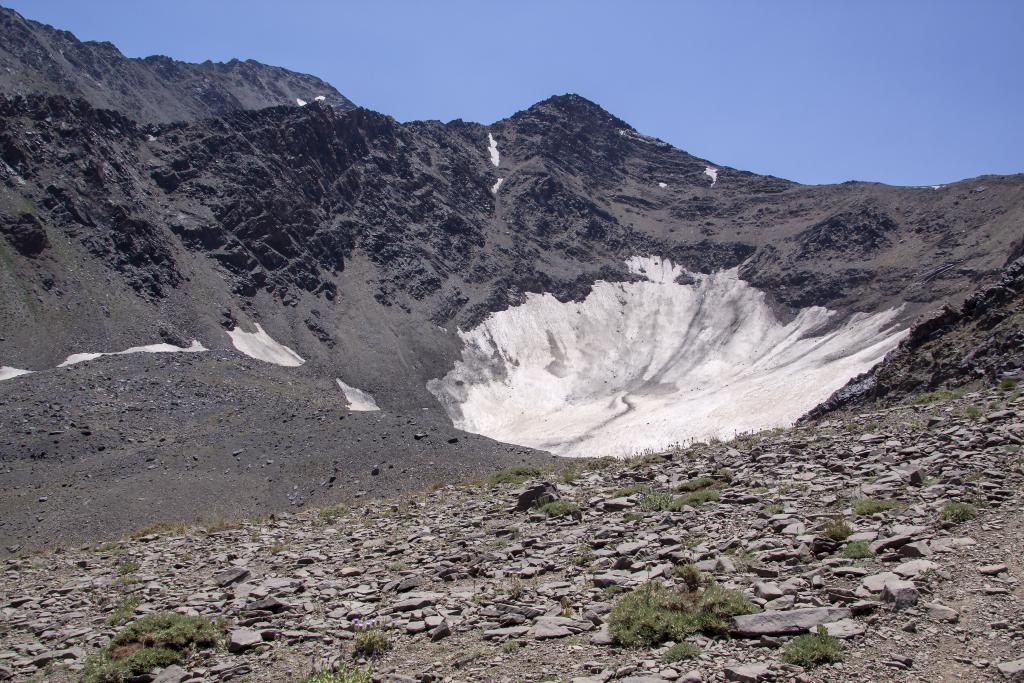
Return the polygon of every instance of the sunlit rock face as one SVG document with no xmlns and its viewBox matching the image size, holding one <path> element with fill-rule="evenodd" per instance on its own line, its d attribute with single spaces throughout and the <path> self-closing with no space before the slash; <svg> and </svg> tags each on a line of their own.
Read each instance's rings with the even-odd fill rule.
<svg viewBox="0 0 1024 683">
<path fill-rule="evenodd" d="M 529 295 L 524 304 L 490 315 L 479 327 L 459 333 L 464 343 L 462 358 L 446 376 L 429 382 L 428 388 L 442 402 L 457 427 L 497 439 L 571 456 L 627 455 L 654 448 L 790 424 L 853 377 L 879 362 L 906 332 L 896 324 L 898 310 L 855 315 L 840 323 L 833 312 L 821 307 L 804 308 L 790 323 L 780 323 L 766 303 L 764 294 L 738 279 L 735 269 L 709 275 L 689 274 L 665 259 L 648 257 L 631 259 L 626 264 L 646 280 L 629 283 L 597 282 L 584 301 L 563 303 L 550 295 Z"/>
</svg>

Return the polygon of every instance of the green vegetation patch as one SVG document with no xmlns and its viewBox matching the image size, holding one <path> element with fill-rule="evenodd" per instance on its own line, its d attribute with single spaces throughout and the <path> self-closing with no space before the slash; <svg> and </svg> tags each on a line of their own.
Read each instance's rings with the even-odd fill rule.
<svg viewBox="0 0 1024 683">
<path fill-rule="evenodd" d="M 917 395 L 913 400 L 913 403 L 919 405 L 928 405 L 934 403 L 955 399 L 963 396 L 968 392 L 964 389 L 955 389 L 953 390 L 943 389 Z"/>
<path fill-rule="evenodd" d="M 390 650 L 392 645 L 386 633 L 380 629 L 370 629 L 357 633 L 354 642 L 354 655 L 365 658 L 372 658 L 381 656 Z"/>
<path fill-rule="evenodd" d="M 206 618 L 167 612 L 149 614 L 133 622 L 119 632 L 105 649 L 87 661 L 82 677 L 83 683 L 123 683 L 133 677 L 184 661 L 187 649 L 215 646 L 220 640 L 220 630 Z"/>
<path fill-rule="evenodd" d="M 898 501 L 886 500 L 881 500 L 869 498 L 861 498 L 853 501 L 852 504 L 853 511 L 856 516 L 868 516 L 892 509 L 897 509 L 903 507 Z"/>
<path fill-rule="evenodd" d="M 782 659 L 787 663 L 809 668 L 821 665 L 842 662 L 845 656 L 845 650 L 840 640 L 828 635 L 824 627 L 818 626 L 815 633 L 799 636 L 789 641 L 783 648 Z"/>
<path fill-rule="evenodd" d="M 578 505 L 570 501 L 557 500 L 546 503 L 538 507 L 538 511 L 550 517 L 561 517 L 573 514 L 579 510 Z"/>
<path fill-rule="evenodd" d="M 362 669 L 341 665 L 340 668 L 327 672 L 320 672 L 308 675 L 300 683 L 369 683 L 372 673 Z"/>
<path fill-rule="evenodd" d="M 702 591 L 691 591 L 680 588 L 667 588 L 660 581 L 646 583 L 636 590 L 621 597 L 614 606 L 609 616 L 609 632 L 614 642 L 627 647 L 652 647 L 667 641 L 681 642 L 693 634 L 723 635 L 728 632 L 730 617 L 759 611 L 757 607 L 742 593 L 712 584 Z"/>
<path fill-rule="evenodd" d="M 848 544 L 841 550 L 840 555 L 845 558 L 850 559 L 863 559 L 874 556 L 874 552 L 872 551 L 868 542 L 864 541 L 857 541 Z"/>
<path fill-rule="evenodd" d="M 686 642 L 673 645 L 669 648 L 662 657 L 662 661 L 667 664 L 675 663 L 698 658 L 702 652 L 699 646 L 692 643 Z"/>
<path fill-rule="evenodd" d="M 977 517 L 978 511 L 976 507 L 970 504 L 959 502 L 949 502 L 943 509 L 941 513 L 941 518 L 945 521 L 957 523 L 962 523 L 972 520 Z"/>
<path fill-rule="evenodd" d="M 508 484 L 516 485 L 521 484 L 530 479 L 540 476 L 543 472 L 539 467 L 528 465 L 518 465 L 493 473 L 488 479 L 489 483 L 493 485 Z"/>
</svg>

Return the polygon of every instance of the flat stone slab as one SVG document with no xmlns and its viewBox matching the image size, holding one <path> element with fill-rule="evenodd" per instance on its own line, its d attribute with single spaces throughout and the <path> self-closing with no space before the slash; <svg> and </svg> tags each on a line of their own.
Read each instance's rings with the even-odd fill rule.
<svg viewBox="0 0 1024 683">
<path fill-rule="evenodd" d="M 805 633 L 817 625 L 852 618 L 852 612 L 846 608 L 817 607 L 815 608 L 802 608 L 780 611 L 770 611 L 733 617 L 731 631 L 735 635 L 743 637 L 758 637 L 766 635 L 793 635 Z"/>
</svg>

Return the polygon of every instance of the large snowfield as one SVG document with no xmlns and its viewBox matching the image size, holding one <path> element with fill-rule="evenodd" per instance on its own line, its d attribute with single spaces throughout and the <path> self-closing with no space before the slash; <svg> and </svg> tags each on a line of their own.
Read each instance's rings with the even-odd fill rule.
<svg viewBox="0 0 1024 683">
<path fill-rule="evenodd" d="M 597 282 L 584 301 L 562 303 L 549 294 L 529 295 L 524 304 L 493 314 L 477 327 L 460 333 L 464 346 L 462 358 L 447 375 L 428 384 L 460 429 L 569 456 L 631 455 L 640 451 L 790 424 L 854 377 L 880 361 L 907 332 L 896 325 L 898 310 L 855 315 L 839 323 L 835 313 L 819 306 L 803 309 L 788 323 L 779 322 L 766 302 L 764 293 L 739 280 L 735 269 L 708 275 L 690 274 L 693 284 L 678 284 L 683 269 L 657 257 L 631 258 L 626 265 L 647 280 L 630 283 Z"/>
</svg>

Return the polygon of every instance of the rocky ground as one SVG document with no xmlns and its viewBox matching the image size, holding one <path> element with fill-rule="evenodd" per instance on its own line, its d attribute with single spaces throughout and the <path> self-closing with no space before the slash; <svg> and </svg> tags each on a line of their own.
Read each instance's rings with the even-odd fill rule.
<svg viewBox="0 0 1024 683">
<path fill-rule="evenodd" d="M 206 524 L 282 511 L 296 511 L 344 499 L 380 498 L 423 489 L 432 484 L 463 480 L 522 463 L 550 464 L 555 457 L 453 429 L 439 408 L 351 412 L 334 379 L 309 368 L 283 368 L 223 351 L 191 354 L 135 354 L 110 356 L 0 382 L 0 557 L 43 547 L 101 541 L 165 520 Z"/>
<path fill-rule="evenodd" d="M 986 681 L 1024 678 L 1024 513 L 1022 509 L 1024 398 L 1008 386 L 954 397 L 941 393 L 877 412 L 837 414 L 815 424 L 621 462 L 587 461 L 518 484 L 454 483 L 400 499 L 331 508 L 207 528 L 155 528 L 127 540 L 7 561 L 0 584 L 0 679 L 76 681 L 85 662 L 127 623 L 147 613 L 170 611 L 216 619 L 225 636 L 219 645 L 197 649 L 155 678 L 159 681 L 301 681 L 315 668 L 371 669 L 383 681 Z M 653 579 L 677 587 L 686 578 L 685 564 L 702 571 L 701 581 L 740 591 L 764 611 L 730 621 L 730 637 L 690 637 L 702 652 L 694 659 L 665 664 L 666 645 L 632 649 L 614 645 L 608 629 L 616 602 Z M 783 661 L 787 640 L 819 623 L 843 642 L 843 662 L 807 669 Z M 369 633 L 390 646 L 375 659 L 353 654 Z M 531 499 L 546 492 L 561 502 L 546 508 L 528 507 Z M 680 486 L 701 494 L 681 502 Z"/>
</svg>

